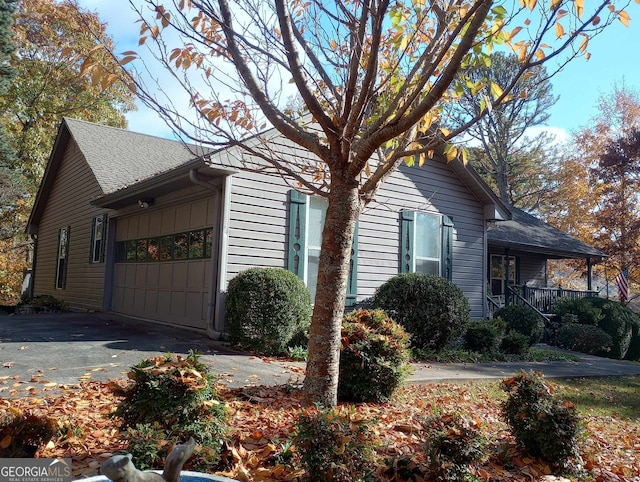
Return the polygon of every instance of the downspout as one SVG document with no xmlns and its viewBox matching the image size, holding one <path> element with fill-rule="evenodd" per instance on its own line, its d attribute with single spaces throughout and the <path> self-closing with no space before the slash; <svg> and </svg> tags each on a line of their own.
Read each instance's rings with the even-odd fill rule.
<svg viewBox="0 0 640 482">
<path fill-rule="evenodd" d="M 592 259 L 589 257 L 586 258 L 587 266 L 587 279 L 588 285 L 587 287 L 589 291 L 592 291 Z"/>
<path fill-rule="evenodd" d="M 212 249 L 212 275 L 209 294 L 209 299 L 207 313 L 207 332 L 208 336 L 214 339 L 219 339 L 223 333 L 222 319 L 218 316 L 220 311 L 219 307 L 221 286 L 220 281 L 222 276 L 221 271 L 224 264 L 221 259 L 220 248 L 214 258 Z M 223 214 L 226 204 L 226 200 L 221 203 L 222 187 L 212 184 L 199 177 L 197 169 L 191 169 L 189 172 L 189 178 L 192 183 L 201 186 L 214 193 L 214 219 L 212 220 L 214 233 L 212 244 L 212 248 L 216 245 L 219 247 L 226 243 L 226 238 L 223 238 L 223 231 L 222 227 L 223 219 Z"/>
</svg>

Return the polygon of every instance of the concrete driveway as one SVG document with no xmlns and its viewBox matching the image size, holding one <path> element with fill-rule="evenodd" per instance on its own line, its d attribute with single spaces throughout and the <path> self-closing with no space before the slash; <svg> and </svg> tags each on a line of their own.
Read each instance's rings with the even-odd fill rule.
<svg viewBox="0 0 640 482">
<path fill-rule="evenodd" d="M 220 342 L 211 340 L 203 334 L 142 321 L 115 319 L 105 314 L 87 314 L 66 313 L 62 314 L 45 314 L 0 316 L 0 397 L 42 395 L 60 390 L 60 385 L 76 385 L 82 380 L 96 380 L 105 381 L 111 378 L 125 378 L 130 367 L 148 357 L 168 353 L 188 355 L 190 351 L 201 353 L 201 360 L 209 366 L 211 372 L 220 376 L 220 382 L 231 388 L 258 385 L 298 384 L 302 382 L 304 364 L 287 362 L 269 362 L 257 357 L 230 349 Z"/>
</svg>

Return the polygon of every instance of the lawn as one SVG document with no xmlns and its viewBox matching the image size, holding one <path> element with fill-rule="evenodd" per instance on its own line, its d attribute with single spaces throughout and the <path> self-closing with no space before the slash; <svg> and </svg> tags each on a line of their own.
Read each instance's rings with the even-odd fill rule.
<svg viewBox="0 0 640 482">
<path fill-rule="evenodd" d="M 378 480 L 394 480 L 386 468 L 395 461 L 410 461 L 409 467 L 416 480 L 432 480 L 426 468 L 420 433 L 420 418 L 435 413 L 458 411 L 479 421 L 489 442 L 486 460 L 473 469 L 479 481 L 532 481 L 552 472 L 549 467 L 519 450 L 501 418 L 499 407 L 504 395 L 497 381 L 465 384 L 409 385 L 402 389 L 392 401 L 384 404 L 360 404 L 341 407 L 355 420 L 373 420 L 372 428 L 377 441 L 378 467 Z M 576 473 L 567 477 L 577 481 L 640 481 L 640 377 L 560 381 L 552 383 L 555 393 L 576 405 L 585 425 L 580 444 L 581 459 Z M 294 467 L 277 463 L 277 455 L 293 432 L 301 409 L 300 394 L 296 387 L 281 387 L 229 390 L 220 386 L 220 395 L 229 407 L 230 417 L 229 466 L 223 475 L 240 480 L 291 480 L 301 472 Z M 43 414 L 55 418 L 60 429 L 58 435 L 37 453 L 37 457 L 69 457 L 73 459 L 74 475 L 83 477 L 97 474 L 100 463 L 124 447 L 114 422 L 108 415 L 118 403 L 119 397 L 112 388 L 124 381 L 107 383 L 83 382 L 79 387 L 57 396 L 0 399 L 2 410 L 12 407 L 27 413 Z"/>
</svg>

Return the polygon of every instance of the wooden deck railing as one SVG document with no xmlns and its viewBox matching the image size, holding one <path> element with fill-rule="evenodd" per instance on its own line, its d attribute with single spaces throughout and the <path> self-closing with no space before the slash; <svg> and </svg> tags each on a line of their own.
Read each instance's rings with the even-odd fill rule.
<svg viewBox="0 0 640 482">
<path fill-rule="evenodd" d="M 598 292 L 593 290 L 579 290 L 565 289 L 561 287 L 553 288 L 548 288 L 530 287 L 526 285 L 520 286 L 511 286 L 507 296 L 493 297 L 488 297 L 489 315 L 492 316 L 493 312 L 506 304 L 524 304 L 529 306 L 542 314 L 549 314 L 553 312 L 553 306 L 558 299 L 565 298 L 574 299 L 592 296 L 598 296 Z"/>
</svg>

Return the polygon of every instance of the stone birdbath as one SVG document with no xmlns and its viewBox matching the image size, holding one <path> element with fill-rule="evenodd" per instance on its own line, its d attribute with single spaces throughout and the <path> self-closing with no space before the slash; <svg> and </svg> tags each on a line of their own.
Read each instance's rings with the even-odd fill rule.
<svg viewBox="0 0 640 482">
<path fill-rule="evenodd" d="M 171 453 L 166 458 L 163 471 L 141 471 L 134 466 L 131 454 L 114 455 L 102 464 L 100 468 L 100 475 L 79 480 L 83 482 L 106 482 L 110 480 L 116 482 L 236 482 L 231 479 L 205 473 L 182 470 L 183 465 L 193 453 L 195 446 L 194 438 L 190 438 L 186 443 L 177 445 Z"/>
</svg>

